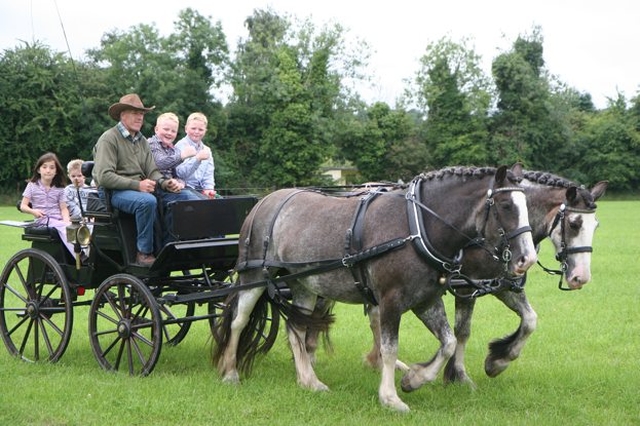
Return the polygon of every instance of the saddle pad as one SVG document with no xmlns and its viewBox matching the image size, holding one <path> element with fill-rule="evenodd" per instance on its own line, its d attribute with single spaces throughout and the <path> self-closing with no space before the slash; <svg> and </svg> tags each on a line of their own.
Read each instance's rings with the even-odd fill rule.
<svg viewBox="0 0 640 426">
<path fill-rule="evenodd" d="M 172 202 L 168 206 L 173 214 L 172 231 L 176 240 L 190 240 L 208 238 L 221 238 L 229 234 L 238 234 L 246 216 L 258 200 L 254 197 L 237 197 L 181 201 Z"/>
</svg>

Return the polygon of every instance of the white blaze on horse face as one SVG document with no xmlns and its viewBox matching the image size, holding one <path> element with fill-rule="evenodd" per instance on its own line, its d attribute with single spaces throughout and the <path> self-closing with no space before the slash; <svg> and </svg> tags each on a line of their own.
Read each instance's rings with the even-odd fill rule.
<svg viewBox="0 0 640 426">
<path fill-rule="evenodd" d="M 520 251 L 520 256 L 514 258 L 515 263 L 515 272 L 518 274 L 524 274 L 537 260 L 537 255 L 532 238 L 532 232 L 524 232 L 517 236 L 511 244 L 517 244 L 517 247 Z M 520 228 L 529 226 L 529 218 L 525 193 L 521 191 L 511 191 L 511 198 L 514 205 L 518 210 L 519 214 L 518 230 Z"/>
<path fill-rule="evenodd" d="M 569 213 L 566 218 L 565 242 L 566 248 L 587 247 L 592 247 L 593 237 L 598 226 L 598 222 L 595 213 Z M 582 252 L 569 254 L 566 261 L 567 267 L 564 277 L 568 286 L 573 289 L 579 289 L 591 279 L 590 263 L 591 261 L 591 252 Z M 557 226 L 551 237 L 557 253 L 561 250 L 561 231 L 560 226 Z"/>
</svg>

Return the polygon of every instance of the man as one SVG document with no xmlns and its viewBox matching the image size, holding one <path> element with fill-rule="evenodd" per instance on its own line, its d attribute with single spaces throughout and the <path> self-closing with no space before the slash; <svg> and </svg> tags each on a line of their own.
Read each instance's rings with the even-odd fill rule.
<svg viewBox="0 0 640 426">
<path fill-rule="evenodd" d="M 110 106 L 108 112 L 111 118 L 117 121 L 116 125 L 103 133 L 98 140 L 93 149 L 94 160 L 93 177 L 97 185 L 102 189 L 109 189 L 111 193 L 111 205 L 120 210 L 134 215 L 137 229 L 137 246 L 136 263 L 149 268 L 155 260 L 154 253 L 154 224 L 157 218 L 157 200 L 154 194 L 156 190 L 160 196 L 180 191 L 177 180 L 164 178 L 158 169 L 152 155 L 147 141 L 140 131 L 143 125 L 144 115 L 156 107 L 145 107 L 138 94 L 127 94 L 116 103 Z"/>
</svg>

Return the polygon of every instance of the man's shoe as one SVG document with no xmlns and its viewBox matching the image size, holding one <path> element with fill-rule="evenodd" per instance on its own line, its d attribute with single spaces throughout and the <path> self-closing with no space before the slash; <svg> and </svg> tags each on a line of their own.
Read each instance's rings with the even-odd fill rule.
<svg viewBox="0 0 640 426">
<path fill-rule="evenodd" d="M 138 265 L 146 267 L 150 267 L 155 261 L 156 260 L 153 254 L 147 254 L 140 252 L 138 252 L 136 256 L 136 262 Z"/>
</svg>

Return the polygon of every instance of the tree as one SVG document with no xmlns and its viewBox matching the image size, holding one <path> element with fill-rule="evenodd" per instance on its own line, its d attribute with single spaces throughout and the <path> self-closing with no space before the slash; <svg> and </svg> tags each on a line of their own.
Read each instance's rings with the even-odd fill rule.
<svg viewBox="0 0 640 426">
<path fill-rule="evenodd" d="M 429 153 L 429 167 L 438 168 L 453 164 L 485 164 L 488 157 L 486 150 L 487 134 L 487 116 L 491 99 L 490 82 L 481 70 L 479 64 L 480 58 L 471 48 L 467 47 L 467 39 L 457 44 L 446 37 L 427 47 L 426 53 L 420 60 L 421 66 L 416 75 L 411 96 L 422 109 L 427 118 L 424 124 L 424 134 L 426 148 Z"/>
<path fill-rule="evenodd" d="M 81 93 L 82 87 L 73 65 L 63 54 L 53 52 L 47 47 L 37 42 L 10 50 L 5 50 L 0 60 L 0 104 L 2 108 L 0 115 L 0 155 L 3 159 L 3 165 L 0 169 L 0 184 L 22 186 L 23 181 L 31 176 L 36 159 L 45 152 L 56 152 L 63 162 L 67 160 L 67 152 L 76 155 L 84 150 L 83 138 L 87 137 L 87 133 L 77 132 L 85 105 Z"/>
<path fill-rule="evenodd" d="M 344 71 L 349 69 L 351 62 L 343 56 L 342 29 L 338 26 L 322 29 L 319 34 L 309 22 L 303 22 L 296 31 L 287 17 L 280 16 L 269 10 L 256 10 L 245 22 L 250 36 L 239 45 L 231 76 L 233 94 L 228 105 L 229 119 L 235 162 L 244 181 L 238 184 L 272 187 L 315 184 L 324 181 L 319 174 L 320 165 L 332 151 L 336 107 L 341 104 L 341 82 Z"/>
<path fill-rule="evenodd" d="M 210 21 L 192 9 L 188 8 L 179 13 L 178 19 L 174 24 L 177 31 L 167 37 L 161 37 L 155 25 L 140 24 L 125 32 L 115 30 L 104 35 L 99 49 L 91 49 L 86 53 L 95 66 L 104 69 L 107 83 L 111 89 L 110 99 L 116 100 L 124 94 L 134 92 L 139 94 L 145 102 L 157 105 L 160 112 L 172 111 L 176 113 L 184 120 L 191 113 L 197 111 L 204 113 L 209 119 L 208 136 L 213 139 L 226 125 L 221 103 L 215 99 L 214 91 L 222 85 L 228 64 L 228 47 L 220 22 L 212 25 Z M 142 132 L 148 135 L 152 134 L 154 122 L 148 119 Z"/>
<path fill-rule="evenodd" d="M 360 174 L 366 181 L 386 181 L 409 180 L 425 168 L 427 155 L 424 145 L 416 141 L 415 134 L 416 125 L 412 116 L 401 109 L 393 110 L 385 103 L 379 102 L 371 106 L 367 111 L 356 118 L 346 127 L 346 131 L 340 135 L 340 146 L 342 154 L 357 167 Z"/>
<path fill-rule="evenodd" d="M 637 99 L 634 107 L 627 109 L 625 97 L 620 95 L 616 100 L 611 100 L 607 109 L 601 113 L 593 116 L 587 123 L 584 132 L 585 155 L 579 157 L 579 169 L 585 173 L 585 178 L 588 183 L 594 183 L 600 180 L 609 180 L 609 188 L 613 191 L 628 191 L 637 190 L 640 184 L 640 134 L 638 130 Z"/>
<path fill-rule="evenodd" d="M 530 169 L 550 170 L 558 172 L 564 168 L 565 153 L 569 146 L 570 134 L 562 115 L 556 113 L 551 97 L 549 82 L 544 69 L 543 50 L 543 39 L 537 26 L 531 36 L 518 36 L 510 52 L 499 55 L 492 64 L 492 70 L 499 97 L 496 114 L 492 117 L 490 149 L 492 163 L 509 163 L 521 161 Z"/>
</svg>

